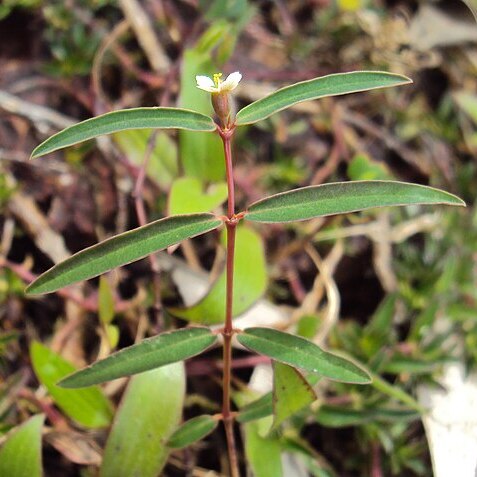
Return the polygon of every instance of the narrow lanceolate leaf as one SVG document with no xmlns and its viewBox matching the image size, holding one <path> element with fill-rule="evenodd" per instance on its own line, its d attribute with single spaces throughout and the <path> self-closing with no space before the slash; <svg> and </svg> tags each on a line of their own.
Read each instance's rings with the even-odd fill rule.
<svg viewBox="0 0 477 477">
<path fill-rule="evenodd" d="M 69 146 L 103 135 L 131 129 L 154 128 L 173 128 L 200 131 L 214 131 L 216 126 L 210 117 L 190 110 L 174 108 L 153 107 L 151 108 L 137 108 L 115 111 L 83 121 L 67 128 L 52 136 L 37 147 L 32 153 L 32 158 L 38 157 Z"/>
<path fill-rule="evenodd" d="M 353 182 L 344 182 L 305 187 L 274 195 L 256 202 L 249 206 L 245 218 L 252 221 L 268 223 L 274 223 L 296 221 L 337 214 L 354 212 L 371 208 L 389 206 L 400 206 L 416 204 L 437 204 L 465 206 L 464 202 L 456 196 L 442 190 L 420 185 L 394 181 L 357 181 Z"/>
<path fill-rule="evenodd" d="M 330 379 L 343 382 L 362 384 L 367 384 L 371 382 L 370 376 L 362 369 L 350 361 L 340 357 L 324 351 L 312 342 L 300 337 L 272 329 L 255 327 L 247 329 L 237 335 L 238 341 L 247 348 L 258 353 L 268 356 L 276 361 L 319 374 Z"/>
<path fill-rule="evenodd" d="M 0 450 L 0 475 L 7 477 L 42 477 L 42 469 L 41 436 L 44 419 L 44 415 L 40 414 L 32 417 L 9 436 Z"/>
<path fill-rule="evenodd" d="M 217 337 L 207 328 L 198 327 L 196 328 L 187 328 L 166 333 L 146 339 L 139 343 L 124 349 L 73 374 L 61 381 L 59 385 L 66 388 L 80 388 L 143 372 L 192 357 L 207 349 L 216 341 Z"/>
<path fill-rule="evenodd" d="M 273 411 L 274 417 L 272 429 L 279 427 L 284 421 L 316 400 L 317 397 L 313 389 L 302 374 L 295 368 L 279 362 L 273 361 Z"/>
<path fill-rule="evenodd" d="M 271 94 L 246 106 L 237 113 L 236 120 L 237 125 L 251 124 L 264 119 L 277 112 L 303 101 L 318 99 L 323 97 L 336 96 L 351 93 L 407 84 L 413 82 L 408 78 L 397 74 L 375 71 L 359 71 L 355 72 L 333 74 L 305 81 L 282 88 Z"/>
<path fill-rule="evenodd" d="M 169 447 L 179 449 L 184 448 L 202 439 L 214 431 L 218 424 L 218 420 L 209 415 L 201 415 L 189 420 L 176 430 L 170 438 L 167 444 Z"/>
<path fill-rule="evenodd" d="M 70 284 L 97 276 L 116 267 L 132 262 L 152 253 L 166 248 L 183 240 L 209 231 L 218 227 L 223 222 L 213 215 L 205 213 L 170 217 L 159 220 L 108 239 L 96 245 L 83 250 L 55 266 L 40 276 L 25 291 L 30 294 L 39 294 L 52 292 Z"/>
</svg>

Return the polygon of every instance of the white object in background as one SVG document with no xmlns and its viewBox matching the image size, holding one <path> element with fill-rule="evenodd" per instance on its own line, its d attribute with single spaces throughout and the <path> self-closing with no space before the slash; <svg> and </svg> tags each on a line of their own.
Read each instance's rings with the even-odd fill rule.
<svg viewBox="0 0 477 477">
<path fill-rule="evenodd" d="M 423 419 L 425 429 L 430 449 L 434 472 L 434 477 L 477 477 L 477 374 L 466 375 L 463 363 L 454 363 L 445 367 L 443 374 L 439 381 L 444 389 L 440 389 L 435 386 L 421 385 L 418 389 L 418 400 L 429 412 Z"/>
</svg>

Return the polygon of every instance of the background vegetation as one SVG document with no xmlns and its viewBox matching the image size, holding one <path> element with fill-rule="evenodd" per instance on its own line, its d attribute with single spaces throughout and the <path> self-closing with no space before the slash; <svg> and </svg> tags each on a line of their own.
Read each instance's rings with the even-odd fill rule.
<svg viewBox="0 0 477 477">
<path fill-rule="evenodd" d="M 220 354 L 213 350 L 207 356 L 134 377 L 126 389 L 123 381 L 79 391 L 61 390 L 53 384 L 72 370 L 149 335 L 190 322 L 213 324 L 223 320 L 223 249 L 219 233 L 188 241 L 171 255 L 164 253 L 54 295 L 25 299 L 23 289 L 34 276 L 86 246 L 165 214 L 219 210 L 225 196 L 222 145 L 214 137 L 186 132 L 176 134 L 130 131 L 29 162 L 30 151 L 49 135 L 73 122 L 118 108 L 175 104 L 210 114 L 209 98 L 195 88 L 195 74 L 240 71 L 244 77 L 236 98 L 245 105 L 284 84 L 331 73 L 361 69 L 394 71 L 414 78 L 414 86 L 306 103 L 242 132 L 235 143 L 238 199 L 242 205 L 274 192 L 335 180 L 391 178 L 441 187 L 462 197 L 469 205 L 465 211 L 422 207 L 374 211 L 283 226 L 241 228 L 237 253 L 237 315 L 248 311 L 247 323 L 288 329 L 360 359 L 377 375 L 373 386 L 353 386 L 321 381 L 317 387 L 319 400 L 287 421 L 278 434 L 268 435 L 263 419 L 243 425 L 242 448 L 256 477 L 305 475 L 326 476 L 431 475 L 428 449 L 415 396 L 418 384 L 433 383 L 445 363 L 461 358 L 470 369 L 475 363 L 477 345 L 476 290 L 477 215 L 473 205 L 477 181 L 475 154 L 477 147 L 477 31 L 472 14 L 463 2 L 394 0 L 204 1 L 10 0 L 0 5 L 0 233 L 0 432 L 4 434 L 26 422 L 14 435 L 28 443 L 33 463 L 40 458 L 39 434 L 45 418 L 42 450 L 44 475 L 100 475 L 130 475 L 138 467 L 142 475 L 192 476 L 220 475 L 226 468 L 224 440 L 220 430 L 189 450 L 172 452 L 163 444 L 182 418 L 220 409 Z M 235 356 L 235 403 L 241 407 L 267 390 L 265 361 L 238 350 Z M 6 444 L 0 452 L 0 471 L 10 452 Z M 145 178 L 140 166 L 147 161 Z"/>
</svg>

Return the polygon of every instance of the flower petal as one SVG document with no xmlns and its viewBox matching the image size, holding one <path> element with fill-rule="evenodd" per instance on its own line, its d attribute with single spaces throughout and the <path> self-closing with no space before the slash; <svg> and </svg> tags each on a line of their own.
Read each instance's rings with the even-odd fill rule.
<svg viewBox="0 0 477 477">
<path fill-rule="evenodd" d="M 218 90 L 213 81 L 210 77 L 204 76 L 196 76 L 197 87 L 200 89 L 204 90 L 211 93 L 217 92 Z"/>
<path fill-rule="evenodd" d="M 220 85 L 220 90 L 223 91 L 231 91 L 236 88 L 238 84 L 242 78 L 242 75 L 237 71 L 238 72 L 231 73 Z"/>
</svg>

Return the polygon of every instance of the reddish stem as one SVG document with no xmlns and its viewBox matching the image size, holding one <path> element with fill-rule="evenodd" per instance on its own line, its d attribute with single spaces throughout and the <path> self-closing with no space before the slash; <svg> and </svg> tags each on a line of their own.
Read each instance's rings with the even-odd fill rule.
<svg viewBox="0 0 477 477">
<path fill-rule="evenodd" d="M 230 473 L 231 477 L 239 477 L 239 468 L 234 433 L 234 415 L 231 411 L 230 397 L 231 391 L 232 338 L 234 333 L 232 321 L 233 315 L 233 287 L 235 246 L 236 228 L 239 218 L 235 216 L 235 200 L 232 157 L 231 146 L 231 140 L 234 129 L 226 129 L 228 130 L 218 129 L 223 142 L 226 167 L 226 174 L 228 189 L 228 201 L 226 227 L 227 233 L 226 274 L 226 301 L 225 324 L 222 332 L 223 338 L 223 394 L 222 415 L 226 435 L 228 451 L 230 463 Z"/>
<path fill-rule="evenodd" d="M 226 171 L 226 175 L 228 190 L 228 211 L 227 215 L 230 221 L 234 218 L 235 210 L 235 189 L 233 173 L 232 155 L 231 148 L 231 139 L 233 134 L 234 128 L 226 131 L 220 131 L 219 133 L 223 141 L 225 158 Z"/>
</svg>

